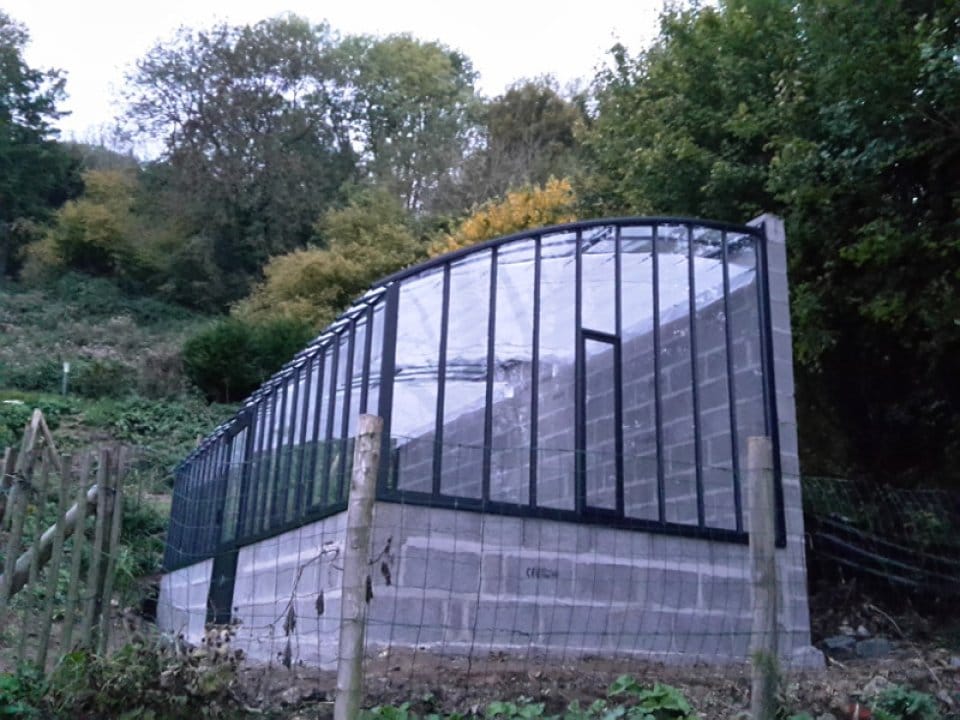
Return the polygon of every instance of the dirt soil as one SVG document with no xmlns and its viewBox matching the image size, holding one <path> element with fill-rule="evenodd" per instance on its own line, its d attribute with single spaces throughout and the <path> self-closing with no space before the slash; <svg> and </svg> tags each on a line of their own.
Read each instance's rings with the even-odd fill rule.
<svg viewBox="0 0 960 720">
<path fill-rule="evenodd" d="M 664 682 L 682 690 L 702 718 L 742 718 L 749 704 L 749 668 L 745 665 L 708 665 L 668 666 L 657 663 L 591 658 L 559 663 L 532 657 L 513 658 L 498 654 L 479 659 L 439 657 L 426 652 L 392 652 L 368 662 L 365 706 L 412 704 L 413 711 L 479 713 L 492 700 L 514 700 L 521 697 L 545 703 L 547 713 L 559 713 L 574 699 L 584 705 L 604 695 L 609 684 L 621 674 L 629 674 L 645 684 Z M 945 718 L 960 718 L 960 672 L 956 655 L 942 648 L 898 641 L 888 657 L 831 662 L 821 671 L 785 671 L 782 702 L 789 713 L 805 711 L 817 718 L 829 713 L 837 720 L 851 718 L 851 703 L 868 698 L 890 684 L 902 685 L 936 695 Z M 305 667 L 247 666 L 240 671 L 247 705 L 292 718 L 324 718 L 332 716 L 335 674 Z"/>
</svg>

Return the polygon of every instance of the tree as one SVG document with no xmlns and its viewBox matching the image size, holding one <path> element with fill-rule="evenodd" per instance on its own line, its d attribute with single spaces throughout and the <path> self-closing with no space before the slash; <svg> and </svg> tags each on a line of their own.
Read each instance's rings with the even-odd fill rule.
<svg viewBox="0 0 960 720">
<path fill-rule="evenodd" d="M 429 248 L 429 255 L 435 256 L 477 244 L 486 240 L 533 228 L 573 221 L 577 219 L 575 195 L 569 181 L 552 178 L 542 187 L 534 186 L 508 192 L 503 200 L 492 200 L 478 207 L 452 232 L 439 237 Z"/>
<path fill-rule="evenodd" d="M 242 296 L 268 257 L 306 245 L 317 217 L 335 198 L 340 185 L 353 174 L 353 153 L 347 132 L 330 100 L 331 67 L 328 52 L 333 42 L 329 29 L 289 15 L 248 26 L 219 25 L 204 31 L 180 30 L 171 41 L 158 44 L 139 61 L 127 84 L 127 119 L 134 131 L 163 147 L 162 156 L 149 175 L 152 203 L 143 209 L 161 220 L 177 216 L 182 238 L 206 237 L 217 276 L 210 278 L 211 299 L 216 305 Z"/>
<path fill-rule="evenodd" d="M 62 268 L 90 274 L 117 278 L 133 273 L 135 261 L 134 239 L 135 227 L 131 210 L 136 183 L 135 173 L 112 170 L 100 170 L 84 173 L 85 192 L 80 198 L 67 202 L 55 215 L 53 224 L 42 243 L 49 244 L 49 248 L 38 249 L 38 255 L 55 258 Z"/>
<path fill-rule="evenodd" d="M 16 251 L 32 234 L 17 231 L 18 226 L 33 220 L 41 219 L 81 189 L 77 161 L 56 142 L 57 131 L 52 124 L 63 115 L 56 106 L 64 97 L 64 77 L 60 71 L 32 69 L 23 59 L 23 50 L 30 38 L 25 28 L 0 11 L 0 277 L 18 270 Z"/>
<path fill-rule="evenodd" d="M 317 225 L 317 234 L 326 246 L 308 248 L 272 258 L 264 268 L 265 281 L 256 287 L 252 295 L 235 306 L 234 313 L 241 318 L 257 321 L 275 317 L 302 318 L 318 330 L 327 324 L 355 298 L 379 278 L 415 262 L 423 256 L 423 249 L 407 225 L 406 213 L 389 192 L 381 189 L 369 189 L 362 192 L 345 208 L 328 211 Z"/>
<path fill-rule="evenodd" d="M 367 174 L 376 184 L 392 191 L 408 211 L 427 210 L 443 177 L 460 164 L 473 135 L 478 102 L 474 90 L 475 73 L 467 56 L 434 42 L 423 42 L 406 35 L 393 35 L 382 39 L 365 36 L 348 36 L 330 56 L 340 70 L 338 85 L 342 105 L 350 121 L 354 140 L 361 149 L 361 158 Z"/>
<path fill-rule="evenodd" d="M 868 472 L 881 476 L 960 478 L 960 391 L 954 367 L 960 344 L 960 232 L 955 220 L 960 204 L 960 65 L 960 5 L 820 0 L 783 3 L 772 0 L 730 0 L 713 7 L 673 10 L 664 17 L 658 42 L 635 58 L 616 47 L 612 68 L 600 74 L 595 83 L 596 114 L 582 138 L 589 172 L 577 189 L 589 212 L 690 214 L 742 221 L 765 209 L 783 214 L 787 222 L 803 465 L 811 472 Z"/>
<path fill-rule="evenodd" d="M 460 171 L 449 176 L 442 193 L 444 209 L 459 211 L 495 198 L 502 198 L 507 191 L 546 183 L 552 177 L 570 177 L 578 165 L 576 129 L 584 120 L 583 109 L 574 101 L 562 97 L 553 78 L 546 77 L 517 82 L 503 94 L 487 102 L 483 107 L 479 146 L 466 158 Z"/>
</svg>

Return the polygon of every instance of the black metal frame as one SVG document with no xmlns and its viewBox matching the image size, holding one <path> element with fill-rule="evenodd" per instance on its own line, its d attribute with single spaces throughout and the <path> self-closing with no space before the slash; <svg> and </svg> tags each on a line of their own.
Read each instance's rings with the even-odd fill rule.
<svg viewBox="0 0 960 720">
<path fill-rule="evenodd" d="M 585 523 L 742 543 L 746 542 L 740 482 L 737 397 L 733 364 L 727 239 L 733 234 L 754 238 L 756 250 L 756 283 L 765 429 L 774 442 L 779 543 L 785 543 L 765 234 L 764 228 L 673 217 L 607 219 L 566 224 L 508 236 L 448 254 L 386 277 L 246 401 L 234 419 L 220 427 L 178 466 L 165 566 L 170 570 L 247 545 L 344 510 L 349 419 L 355 405 L 362 412 L 368 409 L 377 304 L 384 308 L 377 412 L 385 419 L 378 498 L 383 501 Z M 571 234 L 576 266 L 574 351 L 576 464 L 573 510 L 538 505 L 539 404 L 543 237 Z M 452 264 L 459 259 L 490 250 L 481 497 L 452 496 L 442 493 L 442 456 Z M 525 504 L 491 500 L 495 339 L 498 318 L 497 289 L 500 248 L 521 239 L 533 243 L 533 278 L 530 395 L 529 494 Z M 411 278 L 438 271 L 443 273 L 433 468 L 429 492 L 397 489 L 390 423 L 395 375 L 400 285 Z M 622 227 L 650 227 L 652 297 L 653 403 L 656 461 L 656 520 L 624 516 L 623 360 Z M 696 482 L 697 524 L 668 522 L 664 459 L 661 311 L 661 227 L 685 227 L 687 244 L 689 323 Z M 719 259 L 723 268 L 724 329 L 733 479 L 734 529 L 708 526 L 705 515 L 694 263 L 696 227 L 720 232 Z M 589 340 L 610 344 L 614 353 L 616 488 L 616 509 L 589 506 L 586 483 L 585 343 Z M 614 332 L 583 327 L 583 243 L 591 229 L 610 228 L 614 234 Z M 222 468 L 233 456 L 230 443 L 245 428 L 247 432 L 235 531 L 229 541 L 221 541 L 229 473 Z M 306 437 L 310 398 L 314 398 L 313 438 Z M 340 459 L 335 478 L 331 475 L 334 442 L 340 445 Z M 346 362 L 340 407 L 337 403 L 339 365 Z M 294 464 L 293 453 L 299 453 L 295 478 L 287 478 Z M 358 322 L 365 328 L 362 343 L 357 343 Z M 294 493 L 294 515 L 289 517 L 290 491 Z M 292 393 L 283 386 L 294 381 Z M 340 427 L 333 426 L 339 410 Z"/>
</svg>

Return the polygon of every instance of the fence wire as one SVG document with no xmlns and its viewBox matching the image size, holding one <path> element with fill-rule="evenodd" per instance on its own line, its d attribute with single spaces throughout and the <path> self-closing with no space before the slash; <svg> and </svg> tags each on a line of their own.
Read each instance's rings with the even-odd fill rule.
<svg viewBox="0 0 960 720">
<path fill-rule="evenodd" d="M 619 489 L 578 492 L 573 481 L 579 460 L 574 452 L 546 451 L 537 464 L 570 467 L 570 499 L 533 513 L 529 490 L 480 505 L 469 490 L 436 498 L 433 478 L 421 489 L 388 484 L 375 506 L 368 566 L 365 660 L 367 704 L 430 695 L 449 710 L 462 709 L 507 687 L 532 697 L 571 697 L 583 691 L 597 694 L 621 672 L 686 682 L 709 677 L 745 698 L 751 648 L 757 644 L 755 574 L 750 554 L 749 499 L 745 483 L 740 532 L 733 488 L 742 485 L 731 469 L 673 461 L 659 479 L 651 457 L 622 457 L 624 467 L 653 469 L 635 473 L 637 485 L 619 487 L 622 500 L 592 504 L 590 498 L 616 498 Z M 852 667 L 872 672 L 870 663 L 903 658 L 942 643 L 960 588 L 958 495 L 944 491 L 898 489 L 836 479 L 783 476 L 783 533 L 777 557 L 777 646 L 785 689 L 811 671 L 846 672 Z M 261 520 L 262 537 L 239 547 L 226 542 L 219 551 L 175 568 L 163 577 L 158 615 L 159 627 L 197 645 L 210 644 L 280 673 L 308 673 L 317 694 L 333 697 L 339 654 L 346 519 L 345 504 L 286 528 Z M 189 518 L 218 518 L 212 526 L 173 519 L 170 534 L 224 533 L 223 508 L 239 507 L 239 499 L 201 497 Z M 429 449 L 446 458 L 468 458 L 461 467 L 471 467 L 478 447 L 451 443 Z M 498 448 L 491 456 L 506 467 L 519 450 Z M 224 472 L 242 474 L 244 467 L 230 467 Z M 404 462 L 394 453 L 383 462 Z"/>
</svg>

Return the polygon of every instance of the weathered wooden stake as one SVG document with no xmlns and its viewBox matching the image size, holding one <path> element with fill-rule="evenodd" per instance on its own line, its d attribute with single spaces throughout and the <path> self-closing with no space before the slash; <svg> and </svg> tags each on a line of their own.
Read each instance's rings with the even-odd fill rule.
<svg viewBox="0 0 960 720">
<path fill-rule="evenodd" d="M 111 526 L 109 540 L 107 548 L 108 554 L 108 559 L 102 593 L 100 624 L 100 629 L 98 641 L 98 652 L 102 655 L 107 652 L 109 639 L 111 602 L 115 578 L 117 554 L 119 549 L 119 540 L 122 522 L 122 512 L 123 496 L 122 492 L 123 466 L 119 457 L 115 469 L 115 475 L 111 484 L 112 492 Z"/>
<path fill-rule="evenodd" d="M 1 477 L 0 475 L 0 518 L 2 518 L 2 523 L 0 523 L 0 531 L 8 527 L 8 513 L 7 509 L 9 505 L 7 501 L 9 495 L 14 485 L 15 475 L 15 469 L 17 457 L 17 450 L 12 447 L 7 447 L 4 453 L 2 465 L 0 468 Z"/>
<path fill-rule="evenodd" d="M 750 498 L 750 517 L 749 542 L 752 572 L 752 593 L 753 616 L 751 647 L 752 673 L 751 714 L 752 720 L 775 720 L 777 709 L 776 695 L 779 680 L 777 630 L 777 580 L 775 550 L 775 511 L 772 443 L 770 437 L 748 437 L 747 476 Z"/>
<path fill-rule="evenodd" d="M 337 686 L 333 720 L 355 720 L 358 716 L 362 698 L 364 637 L 368 605 L 368 584 L 370 580 L 370 536 L 381 445 L 382 419 L 371 415 L 361 415 L 359 419 L 351 483 L 348 500 L 346 538 L 342 591 Z"/>
<path fill-rule="evenodd" d="M 46 452 L 42 451 L 39 481 L 33 486 L 36 494 L 34 506 L 35 510 L 35 521 L 32 530 L 33 538 L 32 538 L 27 582 L 32 585 L 36 584 L 39 571 L 39 548 L 42 535 L 41 519 L 46 500 L 47 487 L 49 482 L 51 467 L 51 462 Z M 28 636 L 35 628 L 32 622 L 21 622 L 19 642 L 13 660 L 16 665 L 25 657 Z M 12 587 L 13 576 L 11 578 L 11 589 L 10 596 L 14 595 Z M 16 571 L 16 562 L 12 569 Z"/>
<path fill-rule="evenodd" d="M 84 545 L 86 538 L 85 527 L 88 508 L 87 500 L 88 496 L 86 485 L 92 462 L 92 454 L 88 452 L 83 455 L 79 466 L 77 496 L 76 504 L 77 512 L 72 552 L 71 571 L 64 617 L 64 625 L 61 638 L 61 653 L 68 653 L 72 651 L 72 638 L 78 599 L 81 565 Z"/>
<path fill-rule="evenodd" d="M 85 588 L 87 592 L 86 606 L 81 627 L 80 643 L 82 647 L 92 648 L 91 639 L 99 607 L 100 579 L 100 572 L 106 536 L 106 523 L 108 492 L 106 490 L 109 476 L 110 456 L 108 448 L 100 448 L 98 460 L 97 483 L 97 500 L 94 542 L 91 553 L 91 559 Z"/>
<path fill-rule="evenodd" d="M 22 537 L 29 499 L 29 488 L 32 471 L 34 450 L 32 443 L 28 446 L 25 435 L 24 446 L 21 450 L 15 471 L 16 478 L 11 488 L 7 511 L 11 516 L 10 528 L 4 553 L 5 563 L 4 573 L 0 579 L 0 628 L 5 627 L 9 599 L 12 595 L 13 569 L 20 551 Z"/>
<path fill-rule="evenodd" d="M 53 613 L 65 538 L 66 513 L 69 494 L 71 461 L 69 456 L 63 456 L 61 466 L 66 472 L 61 476 L 58 494 L 57 519 L 54 532 L 52 548 L 52 558 L 47 569 L 47 578 L 44 607 L 40 625 L 40 635 L 37 656 L 37 666 L 45 673 L 48 647 L 50 641 Z"/>
</svg>

